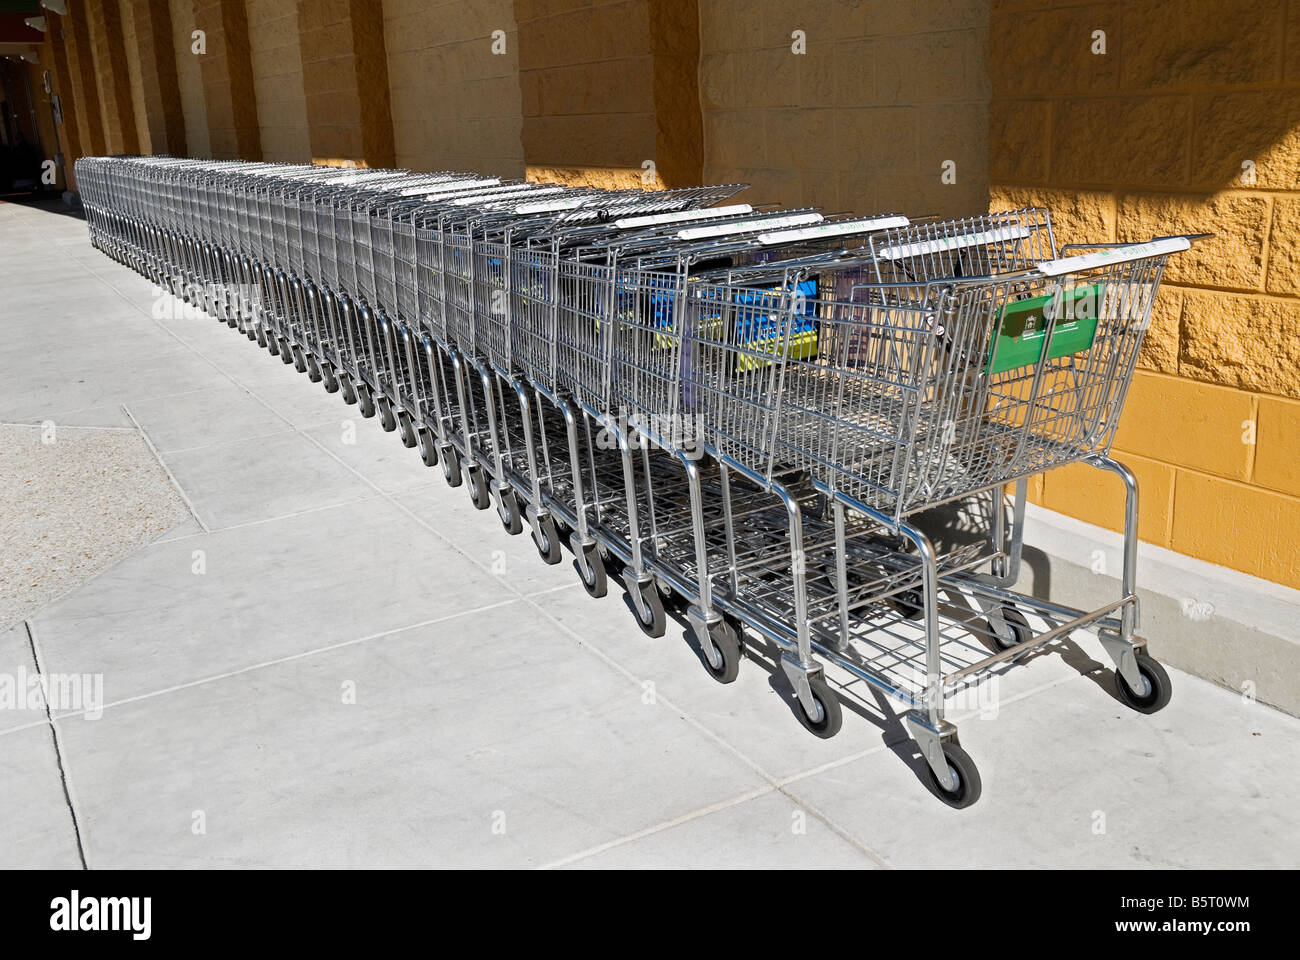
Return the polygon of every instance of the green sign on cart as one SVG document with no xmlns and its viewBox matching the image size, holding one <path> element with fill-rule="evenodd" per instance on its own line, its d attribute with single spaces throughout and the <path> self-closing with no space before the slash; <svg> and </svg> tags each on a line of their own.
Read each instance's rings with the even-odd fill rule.
<svg viewBox="0 0 1300 960">
<path fill-rule="evenodd" d="M 1104 283 L 1094 283 L 1047 295 L 1019 300 L 1006 305 L 1000 310 L 998 334 L 992 347 L 986 373 L 994 374 L 1038 363 L 1042 357 L 1050 312 L 1059 313 L 1046 355 L 1050 360 L 1085 351 L 1091 348 L 1097 332 L 1097 320 L 1103 297 Z"/>
</svg>

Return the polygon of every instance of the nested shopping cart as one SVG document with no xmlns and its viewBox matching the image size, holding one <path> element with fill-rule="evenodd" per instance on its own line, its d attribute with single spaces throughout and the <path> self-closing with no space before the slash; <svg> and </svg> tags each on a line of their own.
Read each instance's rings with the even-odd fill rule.
<svg viewBox="0 0 1300 960">
<path fill-rule="evenodd" d="M 666 609 L 684 609 L 708 671 L 722 682 L 736 679 L 746 634 L 771 641 L 792 687 L 800 720 L 820 737 L 840 729 L 841 706 L 823 665 L 903 703 L 937 795 L 960 807 L 979 797 L 980 778 L 944 713 L 946 699 L 1079 628 L 1094 628 L 1115 661 L 1120 696 L 1138 711 L 1156 711 L 1169 699 L 1168 678 L 1136 635 L 1136 481 L 1108 452 L 1165 260 L 1196 238 L 1057 250 L 1047 213 L 1036 210 L 910 224 L 904 217 L 826 218 L 816 211 L 704 206 L 730 199 L 737 187 L 622 193 L 513 182 L 449 172 L 431 174 L 149 158 L 85 158 L 78 165 L 92 236 L 101 249 L 189 297 L 395 430 L 455 485 L 467 477 L 476 507 L 495 499 L 506 530 L 520 532 L 523 512 L 543 559 L 557 563 L 566 536 L 587 591 L 604 594 L 607 564 L 616 562 L 645 632 L 663 634 Z M 1126 488 L 1125 560 L 1120 598 L 1088 612 L 1017 593 L 1027 476 L 1075 462 L 1114 472 Z M 928 515 L 960 503 L 973 537 L 944 545 L 924 533 Z"/>
</svg>

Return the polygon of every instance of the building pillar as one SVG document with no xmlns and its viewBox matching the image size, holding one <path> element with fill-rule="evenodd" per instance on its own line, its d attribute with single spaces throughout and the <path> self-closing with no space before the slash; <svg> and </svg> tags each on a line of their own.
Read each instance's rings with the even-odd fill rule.
<svg viewBox="0 0 1300 960">
<path fill-rule="evenodd" d="M 383 7 L 380 0 L 299 0 L 297 5 L 309 138 L 313 158 L 319 162 L 348 162 L 377 167 L 395 166 L 395 157 L 384 33 Z"/>
<path fill-rule="evenodd" d="M 98 87 L 89 29 L 83 0 L 68 0 L 68 15 L 60 18 L 62 25 L 73 95 L 76 102 L 81 145 L 88 155 L 102 155 L 107 152 Z"/>
<path fill-rule="evenodd" d="M 598 5 L 526 5 L 516 0 L 523 120 L 522 139 L 529 178 L 613 188 L 699 185 L 702 174 L 702 124 L 698 90 L 699 14 L 696 0 L 620 0 Z"/>
<path fill-rule="evenodd" d="M 195 0 L 194 9 L 197 28 L 204 31 L 206 51 L 200 58 L 211 154 L 213 158 L 258 161 L 262 155 L 246 12 L 243 0 Z"/>
<path fill-rule="evenodd" d="M 44 14 L 47 26 L 41 60 L 51 72 L 51 84 L 53 93 L 58 99 L 61 122 L 56 128 L 58 140 L 57 150 L 62 153 L 65 187 L 69 190 L 76 191 L 73 163 L 82 155 L 81 138 L 77 120 L 78 109 L 68 59 L 62 17 L 47 10 Z"/>
<path fill-rule="evenodd" d="M 121 17 L 121 6 L 114 0 L 105 0 L 86 5 L 86 21 L 90 29 L 95 71 L 99 87 L 106 151 L 111 154 L 124 153 L 140 153 Z"/>
<path fill-rule="evenodd" d="M 187 152 L 184 114 L 180 92 L 170 6 L 167 0 L 134 0 L 133 7 L 136 40 L 149 138 L 153 153 L 185 156 Z"/>
</svg>

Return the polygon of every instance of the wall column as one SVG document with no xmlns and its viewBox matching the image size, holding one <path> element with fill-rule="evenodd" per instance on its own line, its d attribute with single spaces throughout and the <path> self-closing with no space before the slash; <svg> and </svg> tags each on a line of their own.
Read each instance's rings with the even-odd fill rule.
<svg viewBox="0 0 1300 960">
<path fill-rule="evenodd" d="M 149 138 L 153 153 L 183 156 L 187 154 L 184 115 L 180 93 L 170 6 L 167 0 L 134 0 L 134 23 Z"/>
<path fill-rule="evenodd" d="M 200 58 L 211 155 L 217 159 L 260 160 L 262 155 L 246 12 L 243 0 L 195 0 L 194 9 L 197 27 L 205 32 L 206 52 Z"/>
<path fill-rule="evenodd" d="M 90 35 L 83 2 L 72 0 L 68 4 L 68 14 L 60 19 L 62 25 L 73 95 L 78 107 L 76 112 L 80 131 L 80 143 L 89 155 L 102 155 L 107 151 Z"/>
<path fill-rule="evenodd" d="M 350 161 L 378 167 L 395 166 L 393 135 L 384 33 L 384 18 L 381 0 L 299 0 L 297 5 L 309 138 L 313 158 L 321 162 Z"/>
<path fill-rule="evenodd" d="M 699 13 L 696 0 L 628 0 L 564 9 L 516 0 L 523 118 L 522 138 L 529 178 L 616 188 L 699 185 L 702 172 L 702 125 L 698 91 Z"/>
<path fill-rule="evenodd" d="M 126 51 L 123 35 L 120 5 L 112 0 L 87 4 L 86 9 L 86 21 L 90 28 L 95 73 L 99 84 L 105 144 L 108 153 L 139 153 L 139 147 Z"/>
<path fill-rule="evenodd" d="M 51 83 L 54 94 L 58 96 L 62 122 L 56 129 L 58 140 L 57 148 L 63 155 L 63 171 L 66 189 L 76 191 L 73 163 L 82 154 L 81 139 L 77 121 L 78 106 L 74 92 L 64 36 L 63 19 L 58 15 L 46 10 L 45 14 L 47 25 L 41 61 L 51 70 Z"/>
</svg>

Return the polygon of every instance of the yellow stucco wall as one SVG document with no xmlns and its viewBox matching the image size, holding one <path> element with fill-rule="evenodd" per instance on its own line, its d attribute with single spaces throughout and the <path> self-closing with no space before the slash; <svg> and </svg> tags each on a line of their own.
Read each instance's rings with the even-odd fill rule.
<svg viewBox="0 0 1300 960">
<path fill-rule="evenodd" d="M 994 0 L 990 13 L 989 51 L 992 98 L 989 109 L 990 197 L 993 210 L 1035 204 L 1050 208 L 1058 241 L 1124 241 L 1197 230 L 1216 236 L 1171 259 L 1115 445 L 1115 456 L 1133 467 L 1142 487 L 1141 538 L 1186 554 L 1300 588 L 1300 4 L 1277 0 L 1131 0 L 1122 4 L 1055 0 Z M 1051 509 L 1114 528 L 1122 515 L 1119 485 L 1087 467 L 1051 472 L 1033 486 L 1033 499 Z"/>
</svg>

